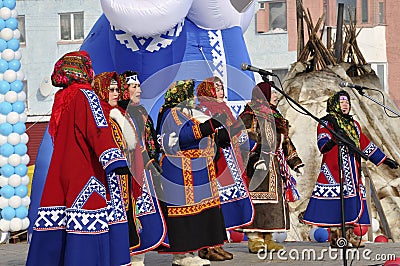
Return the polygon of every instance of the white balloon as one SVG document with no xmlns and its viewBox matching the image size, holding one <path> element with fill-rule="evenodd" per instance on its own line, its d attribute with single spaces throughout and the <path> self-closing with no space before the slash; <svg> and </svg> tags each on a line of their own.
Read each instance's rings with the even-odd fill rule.
<svg viewBox="0 0 400 266">
<path fill-rule="evenodd" d="M 0 145 L 2 145 L 6 143 L 7 143 L 7 136 L 4 136 L 0 134 Z"/>
<path fill-rule="evenodd" d="M 4 80 L 4 74 L 2 73 L 0 73 L 0 80 Z"/>
<path fill-rule="evenodd" d="M 19 122 L 20 118 L 19 114 L 16 112 L 9 112 L 11 113 L 7 114 L 7 122 L 11 124 L 12 125 L 17 124 L 15 123 Z"/>
<path fill-rule="evenodd" d="M 3 102 L 4 100 L 4 95 L 2 94 L 0 94 L 0 102 Z M 2 79 L 3 78 L 0 79 L 1 81 Z"/>
<path fill-rule="evenodd" d="M 29 140 L 29 137 L 27 133 L 23 133 L 21 136 L 20 134 L 21 138 L 21 143 L 27 144 Z"/>
<path fill-rule="evenodd" d="M 26 99 L 26 93 L 23 91 L 22 91 L 18 93 L 18 99 L 19 101 L 23 101 L 23 103 Z"/>
<path fill-rule="evenodd" d="M 13 91 L 8 91 L 5 95 L 5 99 L 7 102 L 14 103 L 17 101 L 18 97 L 18 96 L 17 92 Z"/>
<path fill-rule="evenodd" d="M 0 209 L 3 209 L 8 206 L 8 199 L 4 197 L 0 196 Z"/>
<path fill-rule="evenodd" d="M 0 114 L 0 124 L 1 124 L 7 121 L 7 116 L 2 114 Z"/>
<path fill-rule="evenodd" d="M 22 226 L 21 230 L 24 230 L 28 228 L 30 223 L 30 221 L 28 217 L 26 217 L 22 219 Z"/>
<path fill-rule="evenodd" d="M 15 217 L 11 219 L 10 224 L 10 231 L 13 232 L 20 231 L 22 228 L 22 220 L 19 218 Z"/>
<path fill-rule="evenodd" d="M 316 242 L 317 242 L 314 237 L 314 235 L 315 231 L 319 228 L 317 227 L 313 227 L 315 228 L 310 229 L 309 236 L 311 240 L 311 241 Z"/>
<path fill-rule="evenodd" d="M 9 69 L 5 71 L 3 75 L 3 79 L 8 82 L 11 83 L 15 81 L 17 77 L 17 73 L 13 70 L 12 70 Z"/>
<path fill-rule="evenodd" d="M 7 138 L 7 142 L 10 144 L 15 146 L 16 145 L 20 143 L 21 141 L 21 136 L 17 133 L 13 132 L 9 134 Z"/>
<path fill-rule="evenodd" d="M 2 175 L 0 177 L 0 187 L 3 187 L 7 185 L 8 183 L 8 178 Z"/>
<path fill-rule="evenodd" d="M 15 195 L 11 197 L 8 202 L 9 206 L 13 208 L 17 208 L 21 206 L 21 197 Z"/>
<path fill-rule="evenodd" d="M 11 175 L 8 179 L 8 184 L 13 187 L 19 187 L 17 186 L 21 185 L 21 177 L 19 175 L 15 174 Z"/>
<path fill-rule="evenodd" d="M 24 72 L 22 70 L 18 70 L 16 74 L 17 74 L 17 79 L 23 81 L 25 76 Z"/>
<path fill-rule="evenodd" d="M 18 17 L 18 13 L 16 9 L 14 8 L 15 9 L 11 10 L 11 17 L 16 18 Z"/>
<path fill-rule="evenodd" d="M 372 221 L 371 226 L 372 224 L 372 229 L 373 233 L 375 233 L 379 230 L 380 226 L 380 225 L 379 221 L 375 218 L 372 218 Z"/>
<path fill-rule="evenodd" d="M 27 164 L 30 162 L 30 158 L 28 154 L 23 154 L 25 155 L 21 156 L 21 163 L 25 165 L 29 165 Z"/>
<path fill-rule="evenodd" d="M 7 41 L 11 40 L 13 37 L 13 30 L 12 30 L 9 28 L 3 28 L 0 32 L 0 34 L 1 38 Z"/>
<path fill-rule="evenodd" d="M 10 221 L 4 219 L 0 219 L 0 231 L 6 232 L 10 231 Z"/>
<path fill-rule="evenodd" d="M 24 175 L 26 176 L 21 177 L 21 184 L 24 185 L 28 185 L 30 183 L 30 179 L 28 175 Z"/>
<path fill-rule="evenodd" d="M 19 60 L 21 60 L 22 56 L 22 54 L 20 50 L 16 50 L 18 51 L 15 51 L 14 55 L 14 59 Z"/>
<path fill-rule="evenodd" d="M 27 115 L 24 111 L 24 113 L 19 114 L 19 121 L 23 123 L 25 123 L 27 120 Z"/>
<path fill-rule="evenodd" d="M 273 236 L 273 240 L 277 242 L 277 243 L 281 243 L 285 241 L 287 237 L 287 232 L 275 232 L 271 235 Z"/>
<path fill-rule="evenodd" d="M 8 159 L 8 161 L 10 165 L 15 167 L 19 165 L 21 162 L 21 156 L 17 154 L 11 154 Z"/>
<path fill-rule="evenodd" d="M 25 197 L 21 199 L 21 203 L 22 205 L 27 207 L 28 206 L 30 205 L 31 201 L 31 200 L 29 196 L 25 196 Z"/>
<path fill-rule="evenodd" d="M 20 31 L 18 30 L 20 29 L 15 29 L 13 32 L 13 38 L 18 39 L 19 40 L 21 35 Z"/>
<path fill-rule="evenodd" d="M 0 10 L 0 17 L 4 20 L 6 20 L 10 18 L 11 16 L 11 10 L 7 7 L 2 7 Z"/>
<path fill-rule="evenodd" d="M 0 167 L 1 167 L 8 163 L 8 157 L 4 157 L 3 155 L 0 155 Z"/>
<path fill-rule="evenodd" d="M 15 56 L 15 52 L 11 49 L 8 48 L 4 50 L 1 54 L 1 58 L 7 61 L 9 61 L 13 60 Z M 3 33 L 3 30 L 2 31 Z"/>
</svg>

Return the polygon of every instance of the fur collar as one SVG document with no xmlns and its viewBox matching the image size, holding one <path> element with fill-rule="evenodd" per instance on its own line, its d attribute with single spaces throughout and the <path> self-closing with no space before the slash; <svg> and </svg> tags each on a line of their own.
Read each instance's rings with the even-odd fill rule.
<svg viewBox="0 0 400 266">
<path fill-rule="evenodd" d="M 121 112 L 118 108 L 113 108 L 110 112 L 110 117 L 115 120 L 121 129 L 124 138 L 127 144 L 127 147 L 128 151 L 132 151 L 136 148 L 137 140 L 137 136 L 135 128 L 132 122 L 124 115 Z"/>
</svg>

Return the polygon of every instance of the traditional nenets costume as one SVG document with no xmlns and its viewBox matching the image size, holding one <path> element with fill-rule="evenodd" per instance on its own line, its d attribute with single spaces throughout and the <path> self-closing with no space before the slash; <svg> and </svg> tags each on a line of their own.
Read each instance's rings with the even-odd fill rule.
<svg viewBox="0 0 400 266">
<path fill-rule="evenodd" d="M 299 157 L 293 144 L 289 137 L 289 126 L 288 122 L 279 112 L 274 105 L 270 105 L 271 97 L 271 84 L 264 82 L 258 84 L 253 89 L 251 101 L 246 105 L 244 110 L 239 116 L 247 129 L 250 140 L 256 144 L 251 149 L 248 160 L 247 169 L 247 174 L 249 178 L 249 185 L 250 195 L 253 201 L 255 209 L 255 217 L 253 223 L 244 229 L 249 239 L 248 242 L 249 252 L 256 253 L 261 249 L 274 250 L 278 250 L 283 248 L 283 246 L 275 243 L 272 239 L 272 232 L 288 231 L 290 228 L 290 224 L 288 202 L 295 200 L 298 196 L 294 186 L 294 179 L 290 172 L 289 167 L 294 170 L 304 165 Z"/>
<path fill-rule="evenodd" d="M 223 84 L 221 79 L 217 77 L 210 77 L 201 82 L 197 87 L 196 93 L 199 104 L 198 108 L 204 113 L 211 117 L 218 117 L 218 119 L 229 132 L 231 143 L 225 147 L 217 146 L 216 154 L 214 160 L 216 167 L 218 189 L 220 196 L 221 206 L 224 218 L 226 229 L 230 230 L 242 227 L 248 225 L 252 222 L 254 215 L 254 210 L 247 187 L 248 180 L 244 163 L 241 153 L 241 145 L 246 146 L 248 138 L 247 132 L 242 123 L 234 118 L 230 109 L 224 100 Z M 212 260 L 221 260 L 232 259 L 233 255 L 219 247 L 209 248 L 199 251 L 199 256 L 205 258 Z M 217 85 L 219 90 L 223 90 L 217 92 Z"/>
<path fill-rule="evenodd" d="M 132 179 L 130 182 L 136 182 L 142 184 L 141 194 L 137 197 L 135 201 L 129 200 L 129 210 L 128 214 L 133 214 L 134 210 L 140 224 L 140 245 L 130 247 L 132 265 L 138 265 L 144 261 L 144 253 L 148 251 L 154 250 L 162 244 L 166 236 L 166 225 L 162 211 L 164 203 L 159 200 L 163 194 L 160 182 L 161 170 L 159 164 L 160 147 L 158 143 L 153 121 L 145 109 L 140 103 L 141 88 L 137 73 L 129 70 L 124 72 L 120 76 L 123 88 L 122 99 L 119 103 L 126 111 L 126 116 L 134 126 L 138 142 L 137 147 L 134 153 L 129 154 L 128 158 L 131 164 Z M 134 221 L 129 219 L 130 232 L 135 229 Z"/>
<path fill-rule="evenodd" d="M 167 213 L 166 218 L 170 248 L 166 252 L 175 253 L 173 260 L 173 265 L 206 265 L 210 262 L 189 253 L 208 247 L 222 245 L 227 238 L 220 203 L 214 160 L 215 153 L 213 135 L 216 128 L 220 127 L 221 123 L 205 115 L 198 110 L 194 108 L 194 80 L 187 80 L 174 82 L 164 95 L 165 102 L 160 111 L 157 126 L 157 132 L 162 145 L 162 157 L 160 161 L 163 172 L 162 184 L 164 192 L 164 198 L 167 205 Z M 220 141 L 229 142 L 229 138 Z"/>
<path fill-rule="evenodd" d="M 53 139 L 54 149 L 43 192 L 37 218 L 35 224 L 26 265 L 124 265 L 129 263 L 129 245 L 127 233 L 128 225 L 118 180 L 114 178 L 116 170 L 127 171 L 127 161 L 113 140 L 108 118 L 91 86 L 93 75 L 91 60 L 85 51 L 66 53 L 61 59 L 56 62 L 52 76 L 52 82 L 54 86 L 63 88 L 56 93 L 49 126 L 49 133 Z"/>
<path fill-rule="evenodd" d="M 359 123 L 352 118 L 348 113 L 351 107 L 350 97 L 348 93 L 344 91 L 340 91 L 331 96 L 328 100 L 326 110 L 328 114 L 320 119 L 325 123 L 317 126 L 317 145 L 323 156 L 319 175 L 303 218 L 304 222 L 314 225 L 324 227 L 331 227 L 331 245 L 335 247 L 337 238 L 342 236 L 339 230 L 341 224 L 340 179 L 339 153 L 335 138 L 326 127 L 338 133 L 357 148 L 361 150 L 369 159 L 373 163 L 377 165 L 384 163 L 392 167 L 396 167 L 396 162 L 386 157 L 384 153 L 372 142 L 363 134 Z M 361 176 L 361 158 L 347 147 L 343 147 L 341 153 L 343 174 L 344 204 L 344 211 L 346 227 L 346 239 L 354 246 L 358 246 L 362 245 L 359 237 L 356 237 L 353 231 L 353 226 L 364 225 L 369 225 L 370 223 L 365 197 L 366 193 Z M 347 113 L 343 113 L 340 101 L 345 101 L 349 105 L 349 109 Z"/>
</svg>

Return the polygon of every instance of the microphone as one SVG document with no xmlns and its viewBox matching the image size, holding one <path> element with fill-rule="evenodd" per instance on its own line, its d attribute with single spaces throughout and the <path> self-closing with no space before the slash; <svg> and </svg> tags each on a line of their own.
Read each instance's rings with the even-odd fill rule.
<svg viewBox="0 0 400 266">
<path fill-rule="evenodd" d="M 245 63 L 242 63 L 241 68 L 243 70 L 248 70 L 250 71 L 259 73 L 260 75 L 271 76 L 275 76 L 277 75 L 273 73 L 266 70 L 262 69 L 249 65 Z"/>
<path fill-rule="evenodd" d="M 368 90 L 369 88 L 359 85 L 353 84 L 343 81 L 342 80 L 339 84 L 340 87 L 347 87 L 356 89 L 361 95 L 365 94 L 363 92 L 364 89 Z"/>
</svg>

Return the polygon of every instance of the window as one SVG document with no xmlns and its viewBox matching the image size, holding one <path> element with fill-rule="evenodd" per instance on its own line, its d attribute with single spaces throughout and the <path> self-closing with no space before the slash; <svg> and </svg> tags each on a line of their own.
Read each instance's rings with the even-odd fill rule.
<svg viewBox="0 0 400 266">
<path fill-rule="evenodd" d="M 83 16 L 83 12 L 78 12 L 80 13 L 66 13 L 60 14 L 60 29 L 61 37 L 60 35 L 61 40 L 80 40 L 84 39 L 84 31 L 83 27 L 84 25 Z"/>
<path fill-rule="evenodd" d="M 343 15 L 345 24 L 350 22 L 350 15 L 353 22 L 357 19 L 355 18 L 356 4 L 356 0 L 337 0 L 337 4 L 342 3 L 344 4 L 344 13 Z"/>
<path fill-rule="evenodd" d="M 271 1 L 268 3 L 269 13 L 269 31 L 277 30 L 281 29 L 287 31 L 287 23 L 286 6 L 286 2 L 280 1 Z"/>
<path fill-rule="evenodd" d="M 23 44 L 26 42 L 25 35 L 25 17 L 24 15 L 20 15 L 18 16 L 17 17 L 18 25 L 18 29 L 20 32 L 20 43 Z"/>
<path fill-rule="evenodd" d="M 385 13 L 384 2 L 379 2 L 379 24 L 384 24 L 385 22 Z"/>
<path fill-rule="evenodd" d="M 368 23 L 368 0 L 362 0 L 362 23 Z"/>
<path fill-rule="evenodd" d="M 265 9 L 265 2 L 259 2 L 259 9 Z"/>
</svg>

